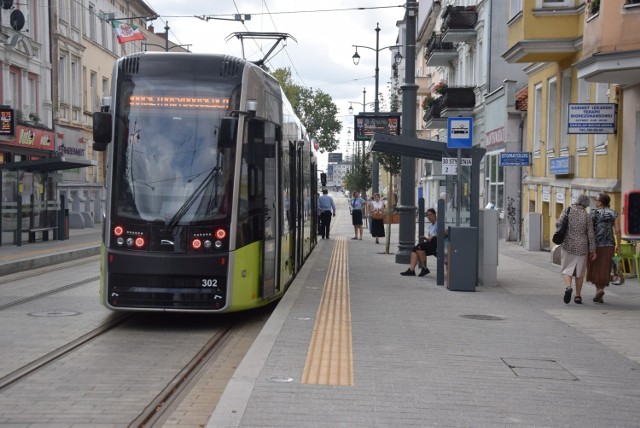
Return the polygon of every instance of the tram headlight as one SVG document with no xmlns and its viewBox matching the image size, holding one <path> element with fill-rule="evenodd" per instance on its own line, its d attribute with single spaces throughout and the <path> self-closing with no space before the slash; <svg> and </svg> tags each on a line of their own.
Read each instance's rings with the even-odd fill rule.
<svg viewBox="0 0 640 428">
<path fill-rule="evenodd" d="M 218 249 L 222 248 L 223 244 L 222 241 L 218 240 L 214 242 L 216 243 L 214 244 L 217 249 Z"/>
<path fill-rule="evenodd" d="M 119 226 L 115 226 L 113 230 L 114 235 L 120 237 L 118 236 L 122 236 L 124 232 L 124 228 L 123 227 L 118 225 Z"/>
<path fill-rule="evenodd" d="M 116 240 L 117 245 L 120 246 L 124 245 L 125 240 L 124 239 L 123 237 L 118 237 Z"/>
<path fill-rule="evenodd" d="M 213 244 L 210 239 L 209 241 L 208 239 L 204 241 L 204 246 L 206 249 L 210 249 L 212 246 Z"/>
<path fill-rule="evenodd" d="M 202 241 L 199 239 L 197 238 L 192 240 L 192 244 L 191 244 L 193 249 L 195 250 L 199 250 L 202 246 Z"/>
<path fill-rule="evenodd" d="M 133 242 L 134 242 L 133 238 L 130 237 L 126 239 L 126 244 L 128 247 L 132 247 L 133 246 Z"/>
</svg>

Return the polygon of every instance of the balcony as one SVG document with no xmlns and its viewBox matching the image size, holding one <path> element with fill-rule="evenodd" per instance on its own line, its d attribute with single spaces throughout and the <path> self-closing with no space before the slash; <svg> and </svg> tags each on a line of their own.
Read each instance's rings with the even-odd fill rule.
<svg viewBox="0 0 640 428">
<path fill-rule="evenodd" d="M 441 102 L 442 98 L 437 98 L 439 99 L 434 99 L 432 104 L 425 111 L 424 117 L 425 125 L 425 129 L 443 129 L 447 128 L 447 119 L 441 116 Z"/>
<path fill-rule="evenodd" d="M 441 32 L 443 36 L 443 42 L 450 42 L 455 43 L 466 42 L 476 38 L 476 32 L 475 27 L 477 23 L 478 16 L 474 6 L 453 6 L 449 5 L 443 14 L 443 24 L 441 28 Z"/>
<path fill-rule="evenodd" d="M 458 52 L 453 42 L 444 42 L 442 34 L 438 34 L 433 32 L 427 44 L 426 66 L 450 66 L 452 61 L 458 57 Z"/>
<path fill-rule="evenodd" d="M 444 118 L 462 116 L 470 116 L 473 112 L 475 105 L 475 87 L 449 87 L 443 90 L 443 94 L 440 100 L 440 116 Z"/>
<path fill-rule="evenodd" d="M 508 63 L 558 62 L 570 58 L 580 51 L 583 33 L 584 13 L 584 7 L 577 2 L 571 6 L 559 6 L 552 2 L 542 4 L 541 8 L 536 8 L 536 0 L 523 0 L 522 12 L 508 22 L 508 50 L 501 55 Z"/>
<path fill-rule="evenodd" d="M 627 1 L 623 6 L 620 2 L 600 1 L 597 14 L 593 13 L 586 19 L 583 41 L 582 59 L 575 65 L 578 78 L 583 78 L 590 82 L 607 83 L 614 83 L 626 86 L 630 86 L 640 84 L 640 38 L 629 28 L 640 28 L 640 2 Z"/>
</svg>

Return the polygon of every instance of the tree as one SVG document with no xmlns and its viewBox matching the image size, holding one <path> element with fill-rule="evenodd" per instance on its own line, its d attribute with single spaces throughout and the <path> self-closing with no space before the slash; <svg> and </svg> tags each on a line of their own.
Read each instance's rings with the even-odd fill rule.
<svg viewBox="0 0 640 428">
<path fill-rule="evenodd" d="M 388 172 L 390 176 L 390 188 L 389 193 L 387 196 L 387 216 L 391 217 L 392 211 L 392 206 L 395 201 L 395 193 L 393 192 L 395 182 L 397 177 L 401 171 L 401 158 L 400 156 L 387 153 L 379 153 L 377 156 L 380 164 L 384 170 Z M 390 250 L 391 221 L 387 222 L 386 241 L 386 246 L 385 250 L 386 254 L 389 254 Z"/>
<path fill-rule="evenodd" d="M 335 136 L 342 130 L 342 124 L 337 120 L 338 110 L 337 106 L 333 102 L 331 96 L 320 90 L 314 90 L 311 88 L 306 88 L 296 84 L 292 81 L 290 68 L 280 68 L 271 73 L 279 82 L 283 89 L 296 114 L 300 119 L 310 136 L 316 138 L 319 144 L 320 152 L 330 152 L 335 151 L 338 147 L 338 142 Z"/>
</svg>

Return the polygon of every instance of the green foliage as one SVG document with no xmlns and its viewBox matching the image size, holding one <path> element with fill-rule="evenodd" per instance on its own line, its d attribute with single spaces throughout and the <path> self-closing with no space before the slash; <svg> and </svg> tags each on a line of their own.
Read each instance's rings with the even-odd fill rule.
<svg viewBox="0 0 640 428">
<path fill-rule="evenodd" d="M 271 73 L 279 82 L 283 89 L 296 114 L 304 125 L 309 135 L 317 139 L 320 147 L 320 152 L 334 152 L 338 147 L 338 142 L 335 136 L 342 130 L 342 124 L 337 120 L 338 110 L 337 106 L 333 102 L 331 96 L 320 90 L 315 90 L 303 87 L 294 83 L 291 78 L 291 72 L 289 68 L 280 68 Z"/>
<path fill-rule="evenodd" d="M 377 153 L 377 158 L 379 162 L 380 166 L 394 177 L 400 174 L 401 170 L 401 156 L 385 153 Z"/>
<path fill-rule="evenodd" d="M 371 153 L 367 152 L 363 158 L 362 154 L 357 155 L 354 159 L 354 164 L 351 170 L 346 173 L 343 182 L 344 187 L 352 191 L 358 190 L 363 192 L 370 188 L 372 184 L 371 169 Z"/>
</svg>

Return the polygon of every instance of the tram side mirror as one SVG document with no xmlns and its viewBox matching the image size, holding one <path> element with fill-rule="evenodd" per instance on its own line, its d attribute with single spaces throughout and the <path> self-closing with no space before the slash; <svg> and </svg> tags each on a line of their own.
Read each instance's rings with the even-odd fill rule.
<svg viewBox="0 0 640 428">
<path fill-rule="evenodd" d="M 112 138 L 112 117 L 110 113 L 106 112 L 93 112 L 93 149 L 97 151 L 105 151 Z"/>
<path fill-rule="evenodd" d="M 625 193 L 625 205 L 626 209 L 624 231 L 625 236 L 634 237 L 640 237 L 640 188 L 635 190 L 632 190 Z"/>
<path fill-rule="evenodd" d="M 236 133 L 238 125 L 238 119 L 234 117 L 223 117 L 221 121 L 219 129 L 218 142 L 219 148 L 231 148 L 235 147 Z"/>
</svg>

